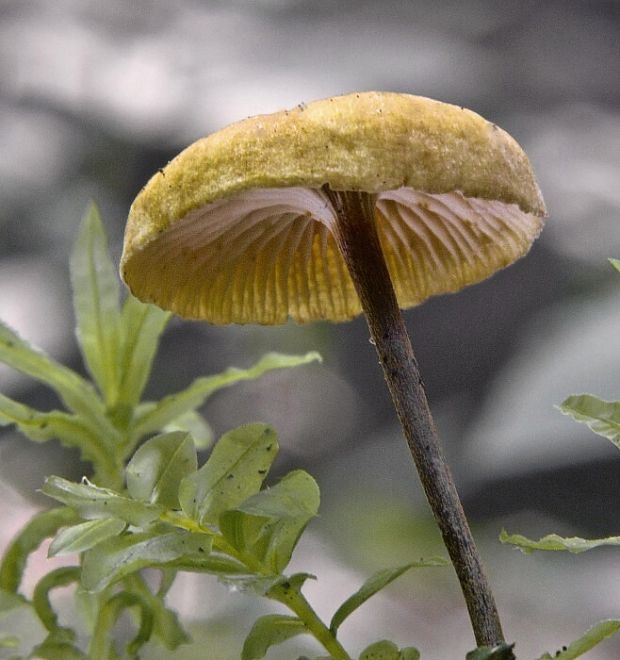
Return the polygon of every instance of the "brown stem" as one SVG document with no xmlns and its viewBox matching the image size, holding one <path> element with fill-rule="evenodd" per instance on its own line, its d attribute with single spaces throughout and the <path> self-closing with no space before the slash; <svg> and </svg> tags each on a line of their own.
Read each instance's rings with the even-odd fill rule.
<svg viewBox="0 0 620 660">
<path fill-rule="evenodd" d="M 337 216 L 335 238 L 356 287 L 396 410 L 428 500 L 439 527 L 462 588 L 477 644 L 491 646 L 503 641 L 503 634 L 495 602 L 453 481 L 452 475 L 443 455 L 428 404 L 418 366 L 397 301 L 380 243 L 374 220 L 374 196 L 364 193 L 336 192 L 324 187 Z"/>
</svg>

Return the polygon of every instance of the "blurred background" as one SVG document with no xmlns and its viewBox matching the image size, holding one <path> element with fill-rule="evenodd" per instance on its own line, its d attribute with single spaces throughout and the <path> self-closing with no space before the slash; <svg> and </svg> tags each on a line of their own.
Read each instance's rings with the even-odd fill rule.
<svg viewBox="0 0 620 660">
<path fill-rule="evenodd" d="M 584 555 L 523 555 L 497 541 L 501 528 L 535 537 L 551 532 L 583 536 L 620 534 L 620 454 L 611 444 L 561 415 L 554 407 L 570 394 L 588 391 L 607 399 L 620 399 L 620 276 L 606 261 L 620 253 L 620 2 L 614 1 L 381 0 L 165 0 L 0 0 L 0 318 L 57 359 L 81 369 L 74 339 L 67 265 L 72 242 L 89 199 L 100 205 L 115 259 L 120 256 L 124 223 L 130 202 L 149 177 L 190 141 L 248 115 L 274 111 L 323 97 L 367 89 L 409 92 L 469 107 L 506 129 L 528 151 L 551 214 L 542 236 L 526 258 L 478 286 L 430 301 L 405 313 L 439 430 L 488 568 L 506 631 L 520 658 L 532 658 L 568 643 L 596 621 L 620 616 L 620 549 L 600 549 Z M 174 319 L 165 335 L 148 394 L 155 397 L 182 387 L 196 376 L 253 363 L 266 351 L 321 351 L 325 363 L 277 373 L 216 395 L 203 410 L 217 434 L 246 421 L 266 421 L 278 428 L 283 448 L 277 471 L 303 466 L 317 478 L 322 490 L 322 516 L 310 526 L 293 566 L 318 575 L 307 594 L 325 618 L 375 570 L 443 552 L 387 396 L 363 318 L 343 325 L 219 328 Z M 475 646 L 452 570 L 429 569 L 405 576 L 357 612 L 342 628 L 342 639 L 354 654 L 381 637 L 419 647 L 425 660 L 461 658 Z M 234 660 L 254 618 L 275 608 L 228 591 L 212 579 L 190 575 L 180 578 L 171 595 L 196 641 L 173 657 Z M 34 446 L 7 428 L 0 430 L 0 542 L 2 546 L 44 499 L 35 492 L 48 473 L 78 478 L 84 469 L 73 454 L 55 445 Z M 42 409 L 57 404 L 45 389 L 0 366 L 0 392 Z M 299 638 L 277 648 L 271 657 L 285 659 L 319 651 Z M 609 640 L 587 657 L 602 660 L 620 658 L 620 640 Z M 142 657 L 163 658 L 169 654 L 153 646 Z"/>
</svg>

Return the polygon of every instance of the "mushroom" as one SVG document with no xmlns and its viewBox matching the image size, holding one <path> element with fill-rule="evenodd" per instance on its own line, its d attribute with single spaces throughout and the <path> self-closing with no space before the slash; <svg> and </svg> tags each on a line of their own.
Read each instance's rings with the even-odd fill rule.
<svg viewBox="0 0 620 660">
<path fill-rule="evenodd" d="M 242 120 L 192 144 L 148 181 L 130 209 L 121 264 L 121 275 L 134 295 L 188 318 L 220 324 L 239 323 L 279 324 L 287 321 L 346 320 L 364 312 L 403 431 L 462 588 L 478 645 L 492 646 L 504 640 L 497 609 L 434 426 L 414 353 L 400 311 L 439 293 L 452 292 L 483 279 L 525 254 L 540 231 L 547 211 L 526 154 L 506 132 L 467 109 L 407 94 L 369 92 L 324 99 L 286 111 Z"/>
</svg>

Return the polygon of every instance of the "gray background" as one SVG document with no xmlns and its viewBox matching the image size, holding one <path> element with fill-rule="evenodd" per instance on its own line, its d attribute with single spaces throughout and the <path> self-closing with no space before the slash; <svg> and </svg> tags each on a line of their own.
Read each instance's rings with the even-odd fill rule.
<svg viewBox="0 0 620 660">
<path fill-rule="evenodd" d="M 598 550 L 582 556 L 523 556 L 496 541 L 501 527 L 533 536 L 550 532 L 586 536 L 620 533 L 619 455 L 611 445 L 553 409 L 569 394 L 590 391 L 608 399 L 620 398 L 620 276 L 607 264 L 606 257 L 620 257 L 620 2 L 551 0 L 545 2 L 276 0 L 236 1 L 4 0 L 0 6 L 0 317 L 55 357 L 81 369 L 73 337 L 66 261 L 83 211 L 90 198 L 99 203 L 117 260 L 128 206 L 147 178 L 189 142 L 234 120 L 336 94 L 373 89 L 415 93 L 469 107 L 509 131 L 527 149 L 551 214 L 543 235 L 526 258 L 486 282 L 454 295 L 435 299 L 405 313 L 433 409 L 469 515 L 490 571 L 508 637 L 517 640 L 519 657 L 528 658 L 565 644 L 599 619 L 620 614 L 620 550 Z M 294 566 L 319 575 L 309 594 L 324 617 L 372 571 L 441 551 L 395 420 L 363 319 L 342 325 L 219 328 L 174 320 L 166 334 L 148 393 L 153 397 L 180 387 L 198 375 L 250 364 L 267 350 L 323 352 L 324 364 L 272 375 L 215 396 L 203 412 L 218 433 L 245 421 L 264 420 L 277 426 L 284 449 L 277 470 L 303 467 L 315 474 L 323 490 L 322 514 L 301 546 Z M 362 609 L 341 630 L 353 653 L 382 636 L 419 647 L 427 660 L 462 657 L 474 645 L 457 588 L 448 568 L 409 575 Z M 178 652 L 178 657 L 234 658 L 254 616 L 272 609 L 201 577 L 181 579 L 171 597 L 192 628 L 197 645 Z M 3 541 L 43 499 L 34 493 L 49 472 L 78 478 L 83 469 L 74 456 L 56 446 L 34 447 L 5 428 L 0 435 Z M 1 367 L 0 391 L 34 406 L 54 406 L 49 393 Z M 587 657 L 604 659 L 620 656 L 620 642 L 611 640 Z M 300 642 L 284 644 L 272 657 L 291 658 Z M 143 657 L 167 657 L 153 646 Z"/>
</svg>

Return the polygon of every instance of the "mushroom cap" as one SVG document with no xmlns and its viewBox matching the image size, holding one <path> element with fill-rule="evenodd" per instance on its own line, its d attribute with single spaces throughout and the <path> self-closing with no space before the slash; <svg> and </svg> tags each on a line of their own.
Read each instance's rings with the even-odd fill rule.
<svg viewBox="0 0 620 660">
<path fill-rule="evenodd" d="M 336 215 L 323 188 L 372 194 L 379 237 L 401 309 L 416 305 L 432 295 L 454 291 L 485 278 L 525 254 L 541 230 L 546 210 L 530 164 L 520 146 L 504 131 L 468 109 L 407 94 L 368 92 L 319 100 L 290 110 L 245 119 L 193 143 L 150 179 L 130 207 L 120 273 L 134 295 L 188 318 L 205 319 L 214 323 L 284 323 L 289 317 L 299 322 L 350 319 L 361 312 L 360 303 L 333 236 Z"/>
</svg>

